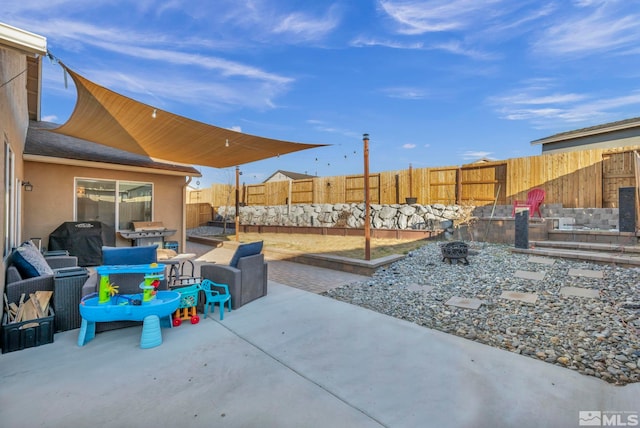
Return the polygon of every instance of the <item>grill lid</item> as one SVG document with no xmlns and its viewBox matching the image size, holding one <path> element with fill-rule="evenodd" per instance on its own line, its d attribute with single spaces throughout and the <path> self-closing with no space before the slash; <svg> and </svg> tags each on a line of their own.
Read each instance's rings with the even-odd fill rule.
<svg viewBox="0 0 640 428">
<path fill-rule="evenodd" d="M 163 231 L 166 229 L 161 221 L 156 221 L 152 222 L 132 222 L 133 230 L 137 232 L 142 231 Z"/>
</svg>

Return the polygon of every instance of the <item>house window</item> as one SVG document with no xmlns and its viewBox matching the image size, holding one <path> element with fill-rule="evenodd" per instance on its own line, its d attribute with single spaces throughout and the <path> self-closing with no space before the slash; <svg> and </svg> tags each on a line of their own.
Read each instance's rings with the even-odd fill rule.
<svg viewBox="0 0 640 428">
<path fill-rule="evenodd" d="M 153 184 L 149 183 L 113 180 L 102 180 L 82 178 L 77 178 L 75 182 L 76 200 L 76 221 L 100 221 L 119 230 L 126 230 L 131 229 L 131 221 L 152 221 Z"/>
</svg>

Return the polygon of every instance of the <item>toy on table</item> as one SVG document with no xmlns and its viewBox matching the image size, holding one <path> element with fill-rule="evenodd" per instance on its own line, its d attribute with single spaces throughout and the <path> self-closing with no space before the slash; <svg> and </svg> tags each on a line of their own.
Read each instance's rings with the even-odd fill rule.
<svg viewBox="0 0 640 428">
<path fill-rule="evenodd" d="M 175 327 L 180 326 L 183 320 L 190 320 L 191 324 L 197 324 L 200 319 L 197 313 L 196 307 L 198 303 L 198 294 L 200 290 L 198 283 L 187 287 L 176 288 L 172 289 L 181 295 L 179 307 L 174 313 L 172 322 Z"/>
<path fill-rule="evenodd" d="M 110 283 L 109 274 L 141 273 L 145 274 L 144 281 L 140 286 L 143 291 L 143 296 L 142 303 L 145 304 L 153 300 L 157 292 L 157 288 L 164 277 L 165 266 L 157 263 L 152 263 L 148 265 L 114 265 L 116 266 L 106 265 L 97 267 L 96 270 L 100 276 L 100 281 L 98 295 L 98 300 L 99 304 L 109 304 L 112 298 L 118 291 L 116 287 Z"/>
<path fill-rule="evenodd" d="M 151 301 L 156 296 L 158 287 L 160 284 L 160 279 L 162 279 L 162 275 L 151 275 L 147 274 L 144 278 L 144 282 L 142 282 L 139 286 L 143 291 L 143 298 L 142 300 L 143 304 Z"/>
</svg>

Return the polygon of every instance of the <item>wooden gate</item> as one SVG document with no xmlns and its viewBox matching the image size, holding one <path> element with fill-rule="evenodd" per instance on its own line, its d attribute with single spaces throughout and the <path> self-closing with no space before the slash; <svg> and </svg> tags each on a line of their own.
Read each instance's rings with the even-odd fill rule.
<svg viewBox="0 0 640 428">
<path fill-rule="evenodd" d="M 206 225 L 209 221 L 213 220 L 213 211 L 211 205 L 208 203 L 190 203 L 186 205 L 186 228 L 194 228 L 199 226 Z"/>
<path fill-rule="evenodd" d="M 621 187 L 636 187 L 634 151 L 627 151 L 617 153 L 607 153 L 603 154 L 602 169 L 602 194 L 603 199 L 602 204 L 603 208 L 618 208 L 618 189 Z"/>
</svg>

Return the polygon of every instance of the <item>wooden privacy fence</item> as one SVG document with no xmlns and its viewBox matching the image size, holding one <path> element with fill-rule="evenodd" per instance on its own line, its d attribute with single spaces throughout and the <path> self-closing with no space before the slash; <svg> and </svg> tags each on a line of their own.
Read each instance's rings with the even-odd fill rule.
<svg viewBox="0 0 640 428">
<path fill-rule="evenodd" d="M 194 228 L 202 225 L 206 225 L 209 221 L 213 220 L 213 208 L 210 203 L 191 203 L 186 205 L 186 229 Z"/>
<path fill-rule="evenodd" d="M 618 207 L 618 188 L 638 186 L 635 168 L 634 150 L 640 150 L 640 145 L 616 149 L 596 149 L 475 163 L 458 166 L 431 168 L 414 168 L 370 174 L 371 203 L 388 204 L 405 203 L 406 198 L 414 197 L 419 204 L 465 204 L 479 206 L 494 204 L 509 205 L 516 199 L 526 199 L 527 192 L 534 188 L 542 188 L 546 191 L 545 204 L 561 204 L 566 208 L 599 208 Z M 240 189 L 240 201 L 247 205 L 274 205 L 324 203 L 359 203 L 364 201 L 364 175 L 349 175 L 245 185 Z M 233 206 L 235 202 L 235 189 L 233 185 L 214 184 L 210 188 L 190 192 L 189 202 L 206 202 L 213 206 Z"/>
</svg>

